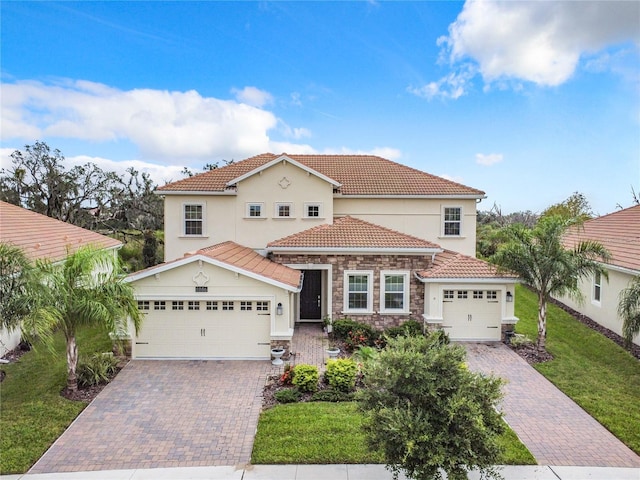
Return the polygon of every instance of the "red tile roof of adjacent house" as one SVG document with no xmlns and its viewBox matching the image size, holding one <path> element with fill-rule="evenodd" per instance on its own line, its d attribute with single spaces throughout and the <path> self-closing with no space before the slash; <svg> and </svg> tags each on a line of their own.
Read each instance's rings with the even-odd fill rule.
<svg viewBox="0 0 640 480">
<path fill-rule="evenodd" d="M 48 259 L 55 262 L 64 259 L 67 255 L 69 250 L 73 251 L 78 248 L 89 244 L 104 248 L 113 248 L 122 245 L 120 241 L 77 226 L 60 221 L 5 202 L 0 201 L 0 242 L 12 244 L 23 249 L 29 260 Z"/>
<path fill-rule="evenodd" d="M 579 241 L 587 240 L 594 240 L 600 243 L 609 250 L 611 257 L 609 264 L 619 267 L 640 271 L 640 205 L 632 207 L 586 221 L 582 226 L 571 229 L 564 237 L 565 246 L 570 248 L 576 245 Z"/>
<path fill-rule="evenodd" d="M 349 216 L 334 219 L 333 224 L 323 224 L 269 243 L 267 248 L 289 248 L 320 249 L 325 248 L 334 249 L 363 249 L 367 250 L 378 249 L 408 249 L 436 251 L 441 250 L 438 245 L 431 242 Z"/>
<path fill-rule="evenodd" d="M 485 261 L 459 253 L 448 250 L 445 250 L 441 253 L 436 254 L 434 261 L 427 269 L 417 272 L 418 276 L 424 279 L 457 279 L 461 278 L 482 279 L 498 278 L 503 279 L 517 279 L 516 275 L 506 272 L 498 272 L 496 267 Z"/>
<path fill-rule="evenodd" d="M 231 241 L 228 241 L 201 249 L 192 253 L 200 254 L 229 265 L 284 284 L 297 288 L 300 286 L 302 275 L 301 271 L 293 269 L 284 265 L 274 262 L 256 252 L 252 249 L 235 243 Z"/>
<path fill-rule="evenodd" d="M 227 187 L 227 183 L 261 166 L 282 156 L 292 159 L 334 180 L 340 184 L 339 192 L 344 195 L 437 196 L 462 196 L 483 197 L 485 192 L 376 156 L 370 155 L 293 155 L 264 153 L 239 162 L 168 184 L 158 188 L 159 192 L 192 192 L 214 191 L 223 192 Z"/>
</svg>

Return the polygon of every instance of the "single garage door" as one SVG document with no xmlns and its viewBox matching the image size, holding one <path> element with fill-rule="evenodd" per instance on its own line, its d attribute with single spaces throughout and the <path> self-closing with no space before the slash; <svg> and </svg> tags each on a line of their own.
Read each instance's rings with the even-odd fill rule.
<svg viewBox="0 0 640 480">
<path fill-rule="evenodd" d="M 143 301 L 138 302 L 139 308 L 146 314 L 142 329 L 135 342 L 135 358 L 171 358 L 266 359 L 270 358 L 270 301 L 178 301 L 174 300 L 156 301 Z"/>
<path fill-rule="evenodd" d="M 451 340 L 466 341 L 486 340 L 499 341 L 501 337 L 500 321 L 501 317 L 501 307 L 498 292 L 494 290 L 444 290 L 443 295 L 443 328 L 448 333 Z"/>
</svg>

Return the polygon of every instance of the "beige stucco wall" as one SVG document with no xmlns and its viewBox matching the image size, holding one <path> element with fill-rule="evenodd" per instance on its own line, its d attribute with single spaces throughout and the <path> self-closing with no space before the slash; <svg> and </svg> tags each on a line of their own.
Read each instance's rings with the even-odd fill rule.
<svg viewBox="0 0 640 480">
<path fill-rule="evenodd" d="M 271 336 L 292 336 L 293 316 L 291 308 L 291 300 L 289 292 L 279 287 L 203 262 L 201 266 L 198 261 L 190 263 L 135 281 L 131 282 L 135 289 L 135 295 L 138 300 L 198 300 L 202 301 L 213 300 L 262 300 L 271 302 Z M 208 292 L 196 294 L 194 277 L 203 278 L 203 274 L 209 279 L 204 285 L 208 287 Z M 276 315 L 276 306 L 282 302 L 283 310 L 283 315 Z M 168 303 L 167 308 L 172 308 Z"/>
<path fill-rule="evenodd" d="M 609 270 L 609 277 L 608 282 L 603 277 L 601 287 L 601 301 L 597 302 L 593 300 L 593 277 L 580 282 L 580 287 L 583 297 L 583 302 L 573 300 L 567 297 L 558 299 L 564 304 L 590 318 L 601 325 L 622 336 L 622 319 L 618 316 L 617 312 L 619 293 L 622 289 L 626 288 L 633 277 L 632 274 L 613 270 Z M 640 334 L 634 338 L 633 342 L 640 345 Z"/>
<path fill-rule="evenodd" d="M 336 197 L 334 201 L 334 212 L 335 216 L 344 215 L 351 215 L 360 219 L 431 241 L 445 248 L 475 257 L 476 241 L 476 199 L 463 200 L 453 199 L 449 200 L 435 199 L 358 198 Z M 443 232 L 443 207 L 462 207 L 461 237 L 444 237 Z"/>
</svg>

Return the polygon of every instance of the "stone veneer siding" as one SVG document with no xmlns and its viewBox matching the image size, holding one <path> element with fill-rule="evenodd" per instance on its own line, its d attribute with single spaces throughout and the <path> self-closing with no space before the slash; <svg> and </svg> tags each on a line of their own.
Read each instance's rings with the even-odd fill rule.
<svg viewBox="0 0 640 480">
<path fill-rule="evenodd" d="M 284 264 L 329 264 L 333 266 L 332 290 L 333 296 L 332 303 L 333 307 L 332 320 L 347 318 L 369 324 L 380 330 L 393 326 L 399 325 L 410 318 L 420 321 L 424 312 L 424 284 L 415 278 L 414 272 L 426 269 L 431 261 L 431 257 L 426 255 L 295 255 L 274 253 L 272 260 Z M 410 314 L 399 315 L 375 313 L 371 315 L 353 314 L 342 313 L 344 304 L 344 270 L 373 270 L 373 310 L 377 313 L 380 309 L 380 270 L 409 270 L 409 306 Z"/>
</svg>

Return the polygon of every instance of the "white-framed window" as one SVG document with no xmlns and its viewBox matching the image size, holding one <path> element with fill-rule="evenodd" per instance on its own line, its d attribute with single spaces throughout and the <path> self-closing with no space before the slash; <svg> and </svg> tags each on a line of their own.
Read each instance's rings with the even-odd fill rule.
<svg viewBox="0 0 640 480">
<path fill-rule="evenodd" d="M 188 310 L 200 310 L 200 302 L 198 301 L 188 301 Z"/>
<path fill-rule="evenodd" d="M 467 299 L 468 297 L 468 293 L 467 291 L 459 290 L 457 292 L 457 298 L 460 299 Z"/>
<path fill-rule="evenodd" d="M 444 290 L 443 293 L 443 299 L 446 300 L 453 300 L 455 297 L 455 291 L 453 290 Z"/>
<path fill-rule="evenodd" d="M 233 311 L 234 309 L 234 302 L 232 301 L 223 301 L 222 304 L 222 310 L 225 311 Z"/>
<path fill-rule="evenodd" d="M 380 304 L 380 308 L 381 312 L 390 312 L 397 313 L 409 311 L 409 271 L 381 271 L 381 280 L 380 293 L 381 297 Z"/>
<path fill-rule="evenodd" d="M 443 207 L 442 217 L 443 219 L 443 236 L 461 236 L 462 232 L 462 207 Z"/>
<path fill-rule="evenodd" d="M 218 302 L 216 301 L 206 301 L 206 310 L 212 311 L 217 310 L 218 310 Z"/>
<path fill-rule="evenodd" d="M 252 302 L 248 301 L 241 301 L 240 304 L 240 310 L 243 311 L 251 311 L 252 309 Z"/>
<path fill-rule="evenodd" d="M 148 301 L 139 301 L 138 300 L 137 305 L 138 310 L 150 310 L 150 302 Z"/>
<path fill-rule="evenodd" d="M 372 312 L 373 308 L 372 296 L 373 286 L 373 271 L 345 271 L 344 276 L 344 311 L 354 313 L 367 313 Z"/>
<path fill-rule="evenodd" d="M 293 203 L 275 203 L 275 209 L 274 216 L 277 218 L 291 218 L 294 216 Z"/>
<path fill-rule="evenodd" d="M 322 209 L 322 203 L 304 203 L 304 218 L 321 218 L 323 214 Z"/>
<path fill-rule="evenodd" d="M 483 299 L 483 291 L 479 290 L 474 290 L 473 293 L 473 298 L 476 299 Z"/>
<path fill-rule="evenodd" d="M 172 310 L 184 310 L 184 302 L 182 301 L 172 301 Z"/>
<path fill-rule="evenodd" d="M 592 301 L 599 304 L 601 302 L 602 284 L 602 277 L 600 272 L 596 272 L 594 275 L 592 297 Z"/>
<path fill-rule="evenodd" d="M 268 311 L 268 308 L 269 302 L 265 301 L 257 301 L 256 304 L 256 310 L 259 311 Z"/>
<path fill-rule="evenodd" d="M 154 310 L 166 310 L 166 302 L 164 301 L 154 301 Z"/>
<path fill-rule="evenodd" d="M 247 203 L 247 207 L 246 216 L 249 218 L 264 218 L 264 203 Z"/>
<path fill-rule="evenodd" d="M 204 235 L 204 204 L 185 204 L 183 208 L 184 228 L 184 236 L 200 236 Z"/>
</svg>

